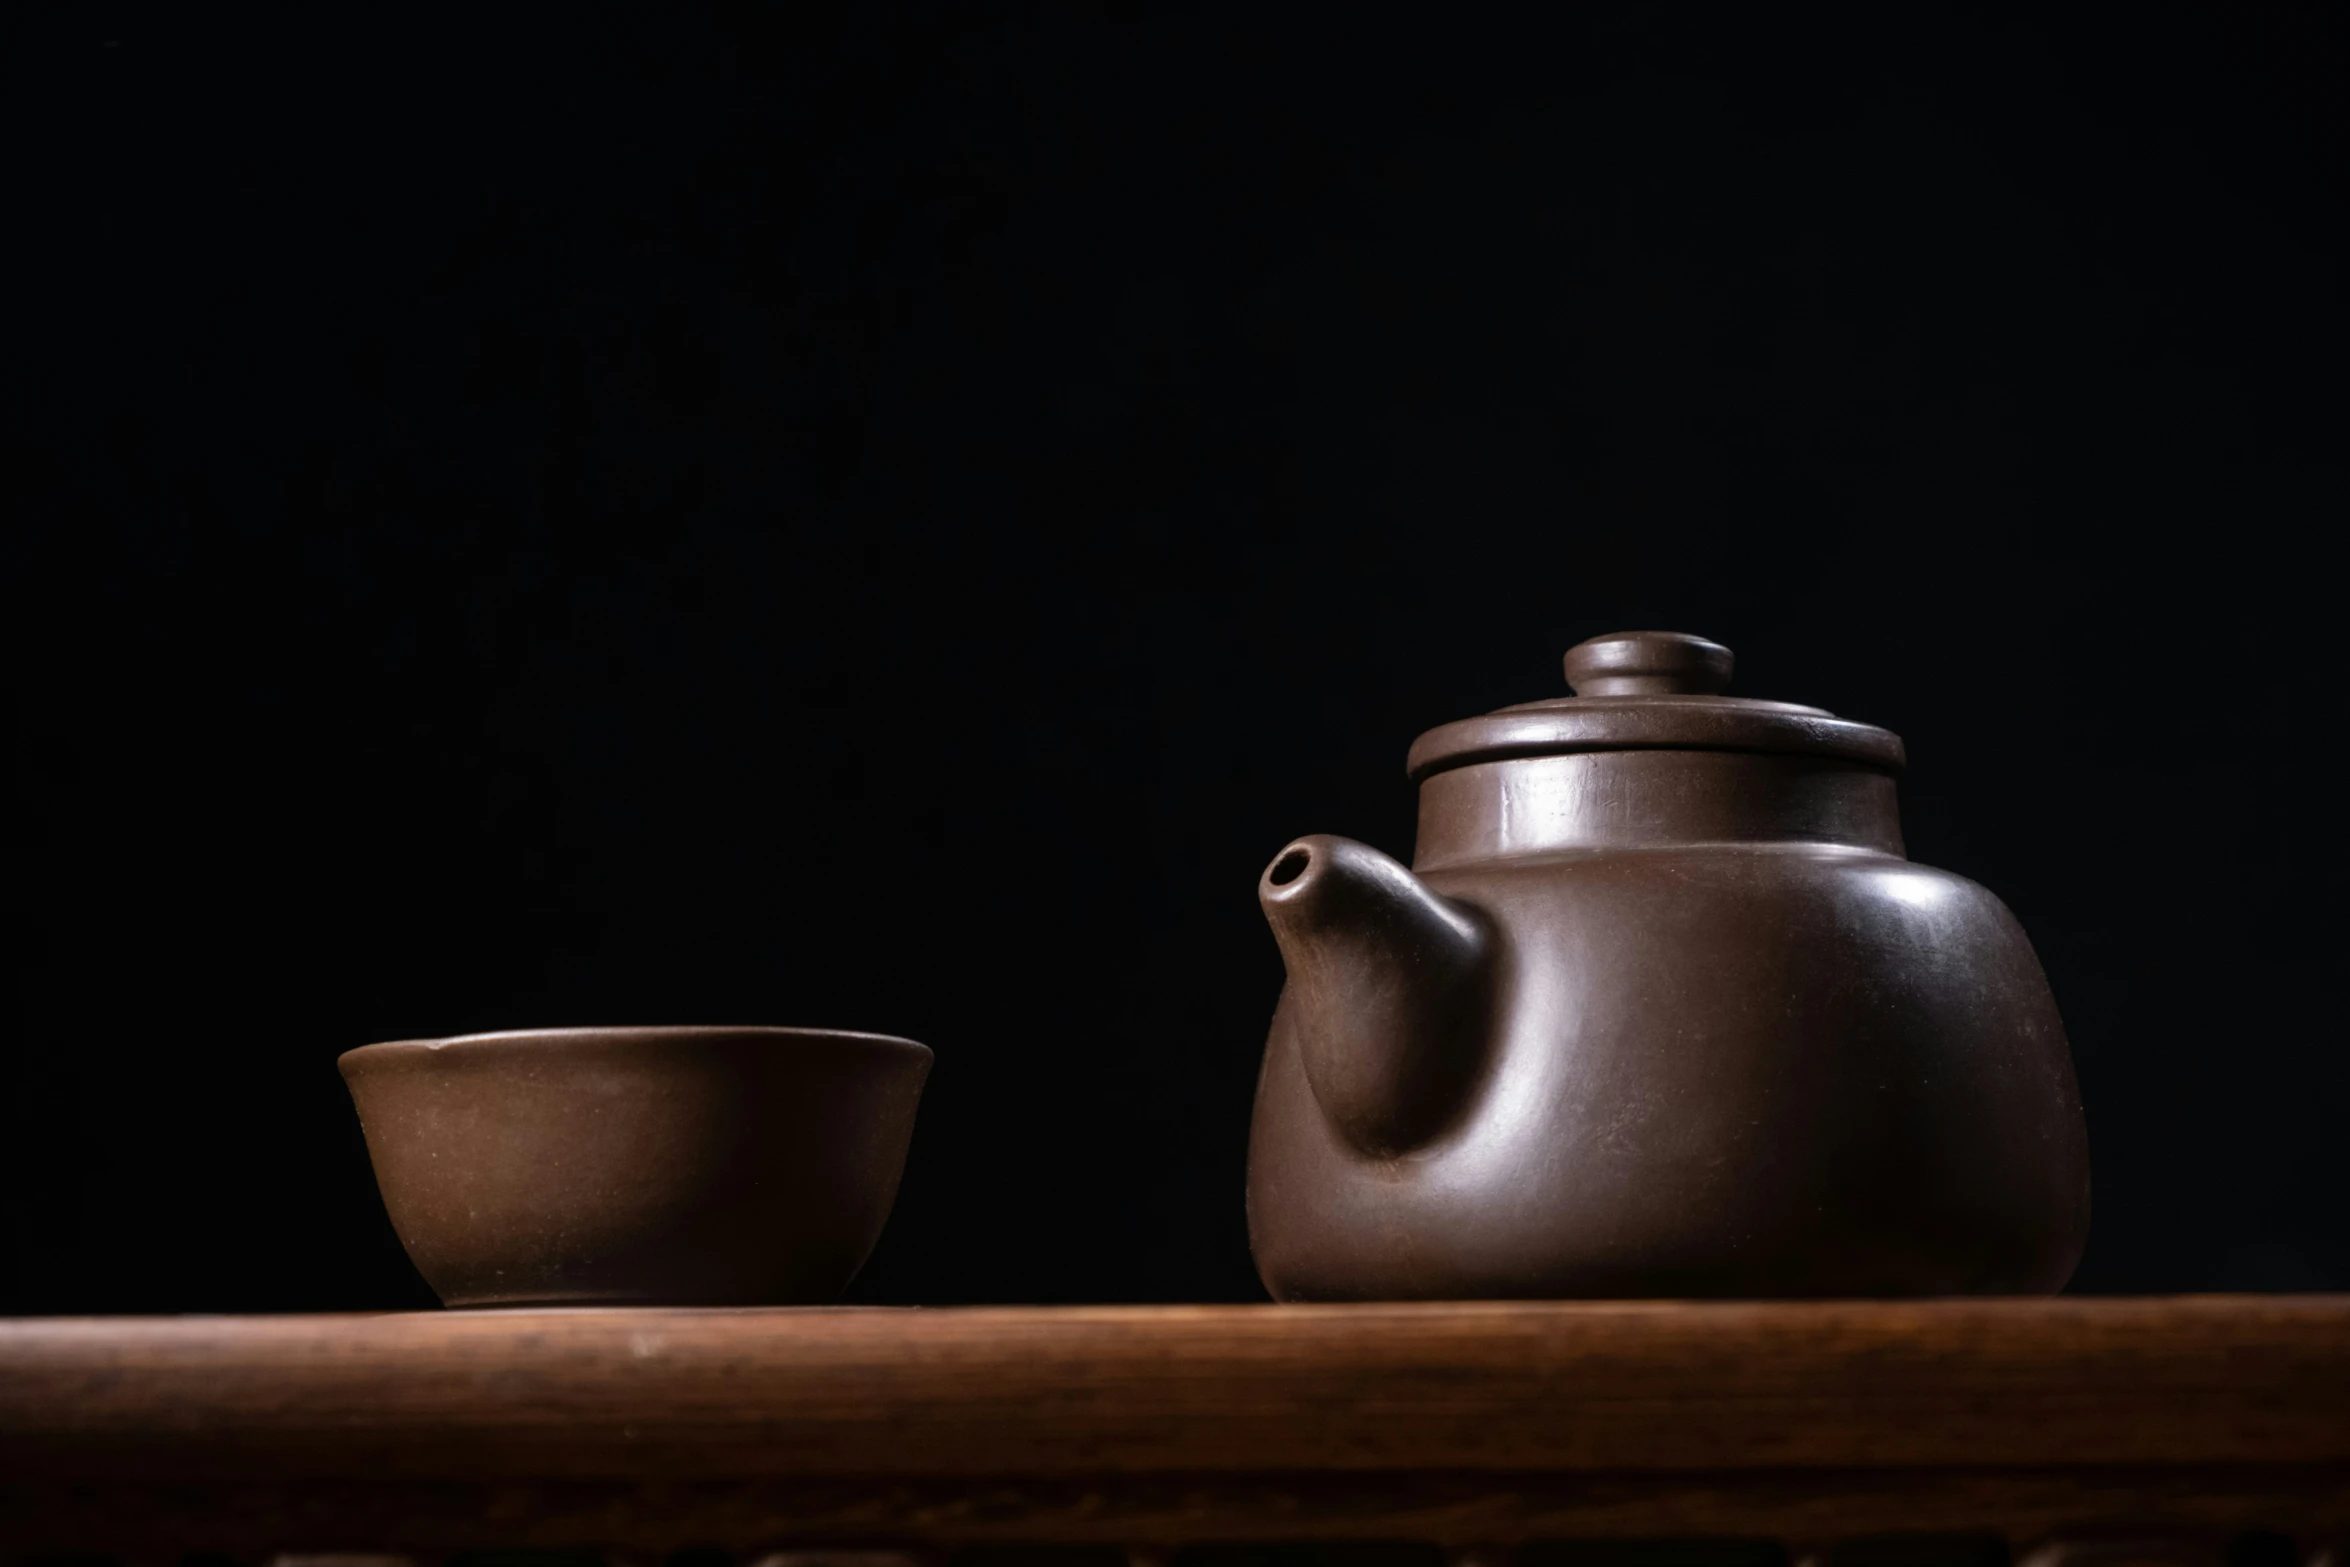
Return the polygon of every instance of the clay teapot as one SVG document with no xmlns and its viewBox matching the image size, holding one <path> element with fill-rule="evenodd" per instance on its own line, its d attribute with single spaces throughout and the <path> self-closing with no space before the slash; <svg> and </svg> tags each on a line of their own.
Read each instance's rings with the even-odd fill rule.
<svg viewBox="0 0 2350 1567">
<path fill-rule="evenodd" d="M 2088 1230 L 2087 1140 L 2069 1050 L 2041 967 L 2014 916 L 1982 886 L 1905 859 L 1894 783 L 1905 757 L 1897 735 L 1805 706 L 1726 697 L 1730 650 L 1687 634 L 1629 632 L 1584 642 L 1564 658 L 1573 697 L 1527 704 L 1432 729 L 1412 745 L 1407 770 L 1421 791 L 1413 868 L 1344 837 L 1305 836 L 1279 851 L 1258 890 L 1289 972 L 1262 1064 L 1247 1170 L 1251 1242 L 1265 1285 L 1283 1300 L 1616 1296 L 1863 1296 L 2055 1292 L 2070 1278 Z"/>
</svg>

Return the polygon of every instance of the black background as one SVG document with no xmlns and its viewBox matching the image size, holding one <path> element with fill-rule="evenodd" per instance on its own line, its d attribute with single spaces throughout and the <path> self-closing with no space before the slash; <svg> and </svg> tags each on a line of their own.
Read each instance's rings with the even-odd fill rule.
<svg viewBox="0 0 2350 1567">
<path fill-rule="evenodd" d="M 1733 644 L 1743 693 L 1814 702 L 1903 733 L 1911 853 L 1986 882 L 2024 919 L 2068 1017 L 2091 1121 L 2098 1213 L 2080 1290 L 2350 1287 L 2344 1165 L 2334 536 L 2345 518 L 2344 49 L 2315 13 L 2138 9 L 2107 23 L 1909 5 L 1831 19 L 1575 6 L 1570 20 L 1247 7 L 1019 12 L 648 8 L 635 19 L 90 15 L 16 49 L 9 513 L 16 1040 L 6 1076 L 9 1310 L 298 1309 L 429 1304 L 384 1220 L 333 1058 L 373 1039 L 571 1021 L 776 1021 L 902 1031 L 939 1051 L 899 1208 L 854 1298 L 920 1301 L 1255 1298 L 1239 1194 L 1254 1066 L 1281 975 L 1252 884 L 1288 836 L 1334 830 L 1409 854 L 1408 742 L 1432 723 L 1562 691 L 1558 653 L 1597 631 L 1666 625 Z"/>
</svg>

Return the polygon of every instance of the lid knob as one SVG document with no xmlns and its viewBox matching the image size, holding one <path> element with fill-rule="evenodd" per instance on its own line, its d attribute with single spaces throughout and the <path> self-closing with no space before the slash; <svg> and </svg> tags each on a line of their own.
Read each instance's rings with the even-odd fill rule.
<svg viewBox="0 0 2350 1567">
<path fill-rule="evenodd" d="M 1600 636 L 1581 643 L 1563 655 L 1567 682 L 1575 695 L 1588 697 L 1719 693 L 1728 685 L 1734 663 L 1730 649 L 1695 635 L 1670 632 L 1627 632 Z"/>
</svg>

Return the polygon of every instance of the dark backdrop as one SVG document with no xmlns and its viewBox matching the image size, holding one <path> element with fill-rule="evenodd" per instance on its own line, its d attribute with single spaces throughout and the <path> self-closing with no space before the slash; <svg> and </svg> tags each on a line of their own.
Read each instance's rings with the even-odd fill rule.
<svg viewBox="0 0 2350 1567">
<path fill-rule="evenodd" d="M 1281 974 L 1252 883 L 1289 835 L 1334 830 L 1409 854 L 1408 741 L 1435 722 L 1561 692 L 1560 650 L 1597 631 L 1663 625 L 1732 643 L 1744 693 L 1815 702 L 1903 733 L 1912 852 L 2001 892 L 2038 944 L 2073 1034 L 2097 1159 L 2087 1290 L 2350 1287 L 2344 1176 L 2334 565 L 2344 505 L 2343 48 L 2307 15 L 2139 9 L 2114 26 L 1903 5 L 1826 23 L 1634 5 L 1510 25 L 1453 10 L 648 11 L 634 21 L 97 15 L 16 48 L 9 514 L 15 1043 L 6 1074 L 9 1310 L 386 1307 L 429 1301 L 384 1221 L 333 1058 L 378 1038 L 584 1021 L 800 1021 L 910 1033 L 939 1052 L 900 1206 L 855 1296 L 878 1301 L 1252 1298 L 1240 1189 L 1254 1067 Z"/>
</svg>

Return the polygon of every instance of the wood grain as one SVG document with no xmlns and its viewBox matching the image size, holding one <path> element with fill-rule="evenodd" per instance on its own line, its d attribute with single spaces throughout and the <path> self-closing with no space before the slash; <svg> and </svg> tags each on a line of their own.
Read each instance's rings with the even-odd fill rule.
<svg viewBox="0 0 2350 1567">
<path fill-rule="evenodd" d="M 1705 1475 L 1286 1475 L 891 1483 L 844 1481 L 508 1481 L 117 1482 L 0 1480 L 0 1544 L 15 1552 L 112 1550 L 138 1557 L 197 1550 L 257 1558 L 275 1551 L 441 1553 L 473 1549 L 597 1549 L 651 1556 L 691 1546 L 747 1554 L 784 1546 L 1056 1544 L 1118 1547 L 1410 1540 L 1457 1547 L 1543 1540 L 1723 1537 L 1820 1541 L 1914 1533 L 2000 1533 L 2022 1545 L 2054 1534 L 2219 1542 L 2250 1528 L 2324 1541 L 2350 1532 L 2350 1470 L 2210 1468 L 2175 1470 L 1764 1471 Z"/>
<path fill-rule="evenodd" d="M 1844 1304 L 1508 1304 L 1032 1310 L 580 1311 L 325 1317 L 15 1321 L 0 1326 L 0 1472 L 22 1480 L 241 1479 L 492 1480 L 891 1480 L 1413 1472 L 1607 1474 L 2280 1465 L 2327 1472 L 2350 1462 L 2350 1299 L 2259 1297 Z"/>
</svg>

